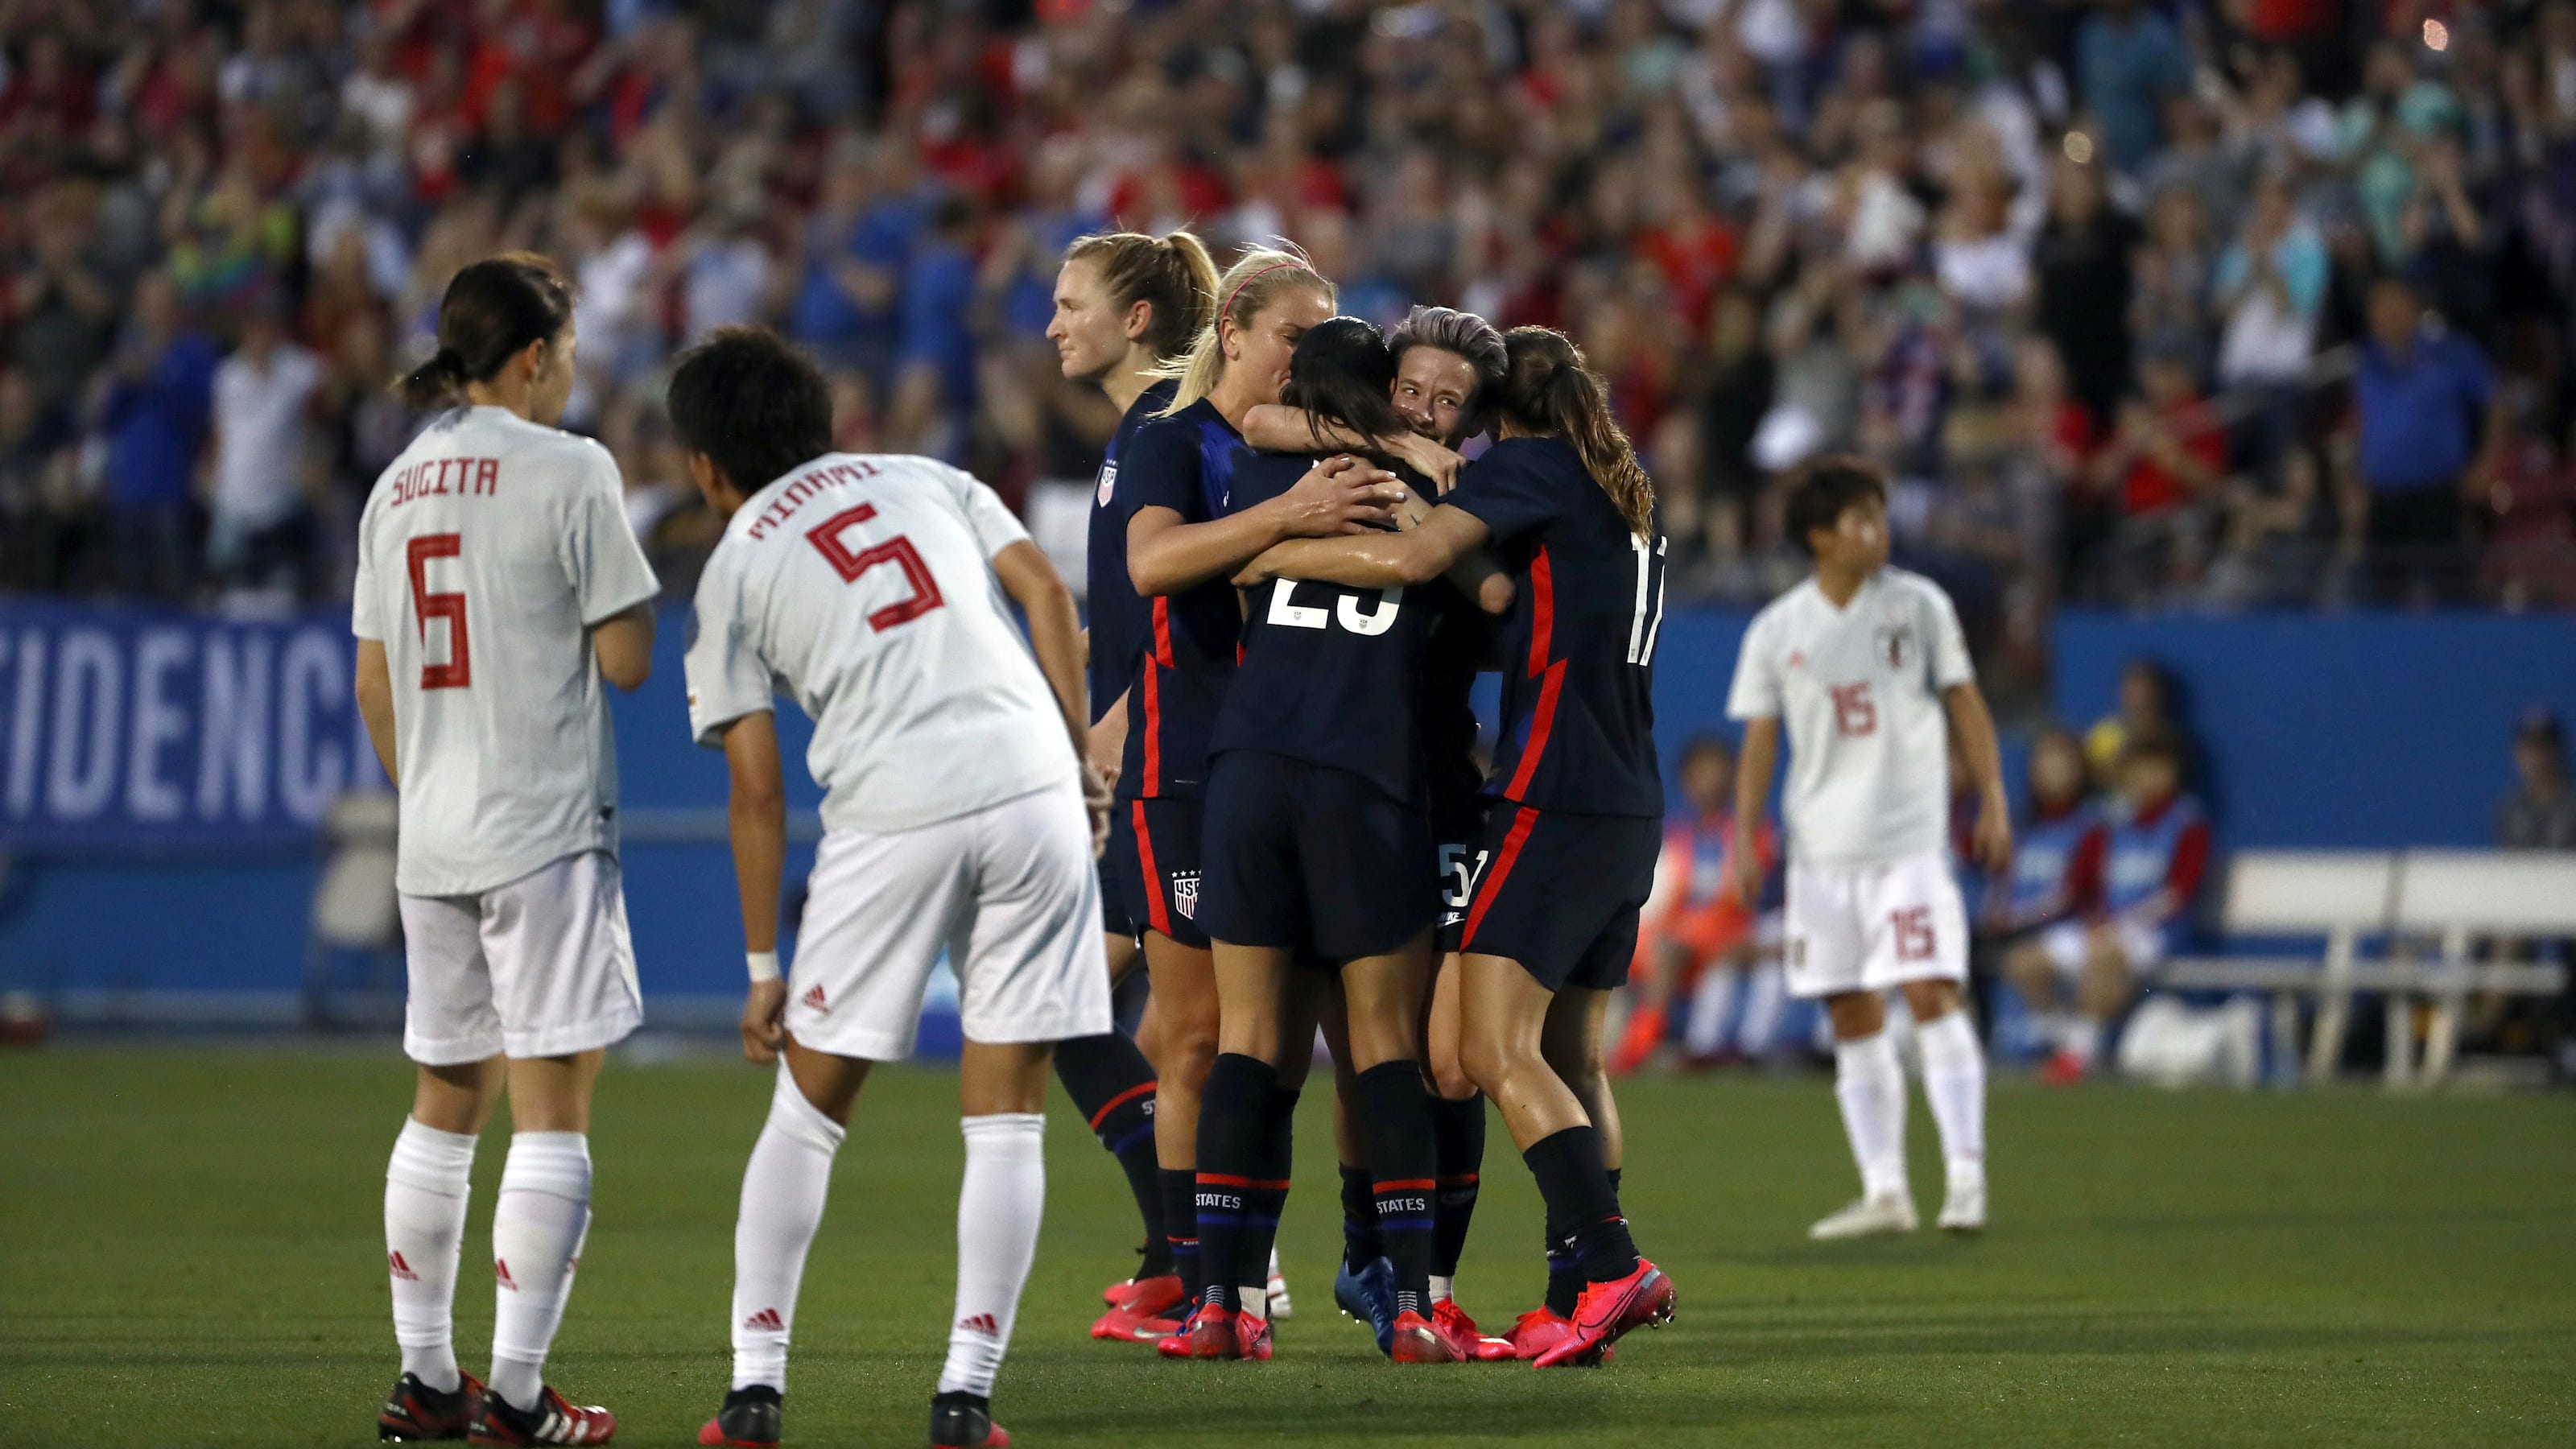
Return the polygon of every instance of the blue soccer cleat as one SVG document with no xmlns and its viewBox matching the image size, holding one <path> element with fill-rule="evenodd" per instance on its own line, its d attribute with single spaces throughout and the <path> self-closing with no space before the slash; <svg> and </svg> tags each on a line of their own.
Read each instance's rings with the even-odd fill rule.
<svg viewBox="0 0 2576 1449">
<path fill-rule="evenodd" d="M 1388 1259 L 1380 1256 L 1355 1275 L 1345 1261 L 1338 1268 L 1334 1288 L 1335 1303 L 1348 1318 L 1370 1325 L 1381 1354 L 1391 1354 L 1396 1313 L 1392 1266 Z"/>
</svg>

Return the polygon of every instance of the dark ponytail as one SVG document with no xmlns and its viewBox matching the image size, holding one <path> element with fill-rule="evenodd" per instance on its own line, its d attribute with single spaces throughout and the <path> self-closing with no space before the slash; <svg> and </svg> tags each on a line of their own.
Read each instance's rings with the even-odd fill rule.
<svg viewBox="0 0 2576 1449">
<path fill-rule="evenodd" d="M 534 252 L 513 252 L 472 264 L 459 271 L 446 289 L 439 309 L 436 353 L 397 383 L 398 395 L 417 408 L 451 405 L 460 399 L 467 384 L 491 381 L 511 358 L 534 342 L 555 340 L 572 324 L 572 291 L 554 261 Z"/>
<path fill-rule="evenodd" d="M 1496 414 L 1518 432 L 1554 438 L 1573 446 L 1596 483 L 1604 489 L 1635 535 L 1646 536 L 1652 533 L 1655 501 L 1652 481 L 1636 458 L 1633 446 L 1610 410 L 1607 385 L 1589 367 L 1580 349 L 1564 335 L 1546 328 L 1526 326 L 1512 329 L 1504 338 L 1508 366 L 1494 397 Z"/>
</svg>

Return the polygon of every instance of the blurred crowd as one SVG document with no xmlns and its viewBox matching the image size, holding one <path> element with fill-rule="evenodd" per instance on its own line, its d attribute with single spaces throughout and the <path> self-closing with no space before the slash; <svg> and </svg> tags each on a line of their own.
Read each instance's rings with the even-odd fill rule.
<svg viewBox="0 0 2576 1449">
<path fill-rule="evenodd" d="M 1062 383 L 1042 337 L 1060 248 L 1086 230 L 1195 228 L 1220 248 L 1285 235 L 1342 284 L 1343 311 L 1385 321 L 1424 300 L 1571 330 L 1607 375 L 1660 488 L 1683 587 L 1752 598 L 1795 573 L 1778 534 L 1776 478 L 1815 451 L 1856 447 L 1895 470 L 1901 557 L 1948 583 L 2004 673 L 2034 669 L 2057 600 L 2256 607 L 2342 602 L 2575 603 L 2576 0 L 2484 5 L 2455 0 L 1581 0 L 730 0 L 0 0 L 0 588 L 150 596 L 334 596 L 363 492 L 416 426 L 384 384 L 425 347 L 436 296 L 459 264 L 504 247 L 552 252 L 579 280 L 582 386 L 567 424 L 606 440 L 625 466 L 636 524 L 682 588 L 708 536 L 653 401 L 670 351 L 715 325 L 770 322 L 827 361 L 846 445 L 930 452 L 968 464 L 1016 499 L 1041 480 L 1085 477 L 1114 420 L 1098 395 Z"/>
</svg>

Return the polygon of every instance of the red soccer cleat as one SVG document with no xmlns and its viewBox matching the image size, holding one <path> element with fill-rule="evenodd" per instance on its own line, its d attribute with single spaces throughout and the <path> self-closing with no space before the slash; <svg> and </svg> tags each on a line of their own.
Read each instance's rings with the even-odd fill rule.
<svg viewBox="0 0 2576 1449">
<path fill-rule="evenodd" d="M 1446 1364 L 1466 1361 L 1466 1356 L 1428 1320 L 1417 1313 L 1408 1311 L 1398 1314 L 1393 1324 L 1389 1356 L 1397 1364 Z"/>
<path fill-rule="evenodd" d="M 1554 1347 L 1573 1331 L 1573 1321 L 1543 1306 L 1538 1309 L 1521 1314 L 1503 1340 L 1513 1348 L 1515 1358 L 1533 1359 Z"/>
<path fill-rule="evenodd" d="M 613 1414 L 599 1406 L 572 1406 L 551 1385 L 545 1387 L 535 1408 L 521 1411 L 487 1388 L 481 1396 L 467 1434 L 468 1444 L 502 1446 L 564 1445 L 587 1446 L 610 1444 L 618 1424 Z"/>
<path fill-rule="evenodd" d="M 1268 1317 L 1257 1318 L 1247 1313 L 1235 1314 L 1239 1357 L 1247 1361 L 1269 1361 L 1273 1356 L 1274 1347 L 1272 1323 Z"/>
<path fill-rule="evenodd" d="M 1436 1304 L 1430 1319 L 1431 1326 L 1451 1347 L 1461 1361 L 1498 1361 L 1516 1358 L 1517 1354 L 1510 1343 L 1502 1339 L 1482 1336 L 1472 1318 L 1457 1306 L 1454 1299 L 1443 1299 Z"/>
<path fill-rule="evenodd" d="M 485 1389 L 474 1377 L 460 1371 L 460 1388 L 443 1393 L 427 1386 L 417 1376 L 404 1372 L 389 1395 L 379 1416 L 379 1440 L 398 1442 L 456 1441 L 465 1439 L 472 1414 Z"/>
<path fill-rule="evenodd" d="M 1639 1325 L 1661 1326 L 1673 1317 L 1676 1297 L 1671 1280 L 1650 1262 L 1640 1257 L 1637 1269 L 1617 1280 L 1587 1284 L 1580 1298 L 1568 1334 L 1536 1358 L 1535 1366 L 1542 1368 L 1564 1365 L 1585 1366 L 1598 1362 L 1613 1341 Z"/>
<path fill-rule="evenodd" d="M 1202 1305 L 1179 1332 L 1157 1342 L 1157 1349 L 1164 1357 L 1198 1359 L 1239 1359 L 1243 1354 L 1243 1340 L 1232 1310 L 1213 1305 Z"/>
<path fill-rule="evenodd" d="M 2039 1072 L 2040 1081 L 2051 1086 L 2070 1086 L 2081 1082 L 2088 1074 L 2088 1067 L 2085 1061 L 2073 1052 L 2062 1049 L 2051 1056 Z"/>
<path fill-rule="evenodd" d="M 1089 1335 L 1095 1339 L 1151 1342 L 1179 1330 L 1181 1323 L 1171 1315 L 1184 1306 L 1187 1294 L 1180 1278 L 1173 1274 L 1138 1280 L 1120 1288 L 1120 1297 L 1113 1300 L 1109 1311 L 1092 1324 Z"/>
</svg>

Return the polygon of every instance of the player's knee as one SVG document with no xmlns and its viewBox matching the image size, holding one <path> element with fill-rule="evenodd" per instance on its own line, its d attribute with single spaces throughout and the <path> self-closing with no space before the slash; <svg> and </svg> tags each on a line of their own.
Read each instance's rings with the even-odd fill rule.
<svg viewBox="0 0 2576 1449">
<path fill-rule="evenodd" d="M 1904 983 L 1902 988 L 1910 1012 L 1919 1024 L 1933 1022 L 1957 1009 L 1960 1003 L 1960 991 L 1957 983 L 1945 980 L 1929 980 Z"/>
<path fill-rule="evenodd" d="M 1510 1071 L 1512 1053 L 1499 1037 L 1471 1033 L 1462 1039 L 1459 1049 L 1459 1065 L 1469 1084 L 1491 1095 L 1500 1095 L 1499 1084 Z"/>
<path fill-rule="evenodd" d="M 1885 1027 L 1884 1006 L 1875 992 L 1857 991 L 1837 994 L 1826 998 L 1826 1008 L 1837 1040 L 1855 1040 L 1874 1035 Z"/>
<path fill-rule="evenodd" d="M 1435 1095 L 1447 1100 L 1460 1101 L 1474 1095 L 1478 1088 L 1466 1068 L 1461 1047 L 1452 1045 L 1437 1045 L 1429 1052 L 1426 1064 L 1429 1083 Z"/>
</svg>

